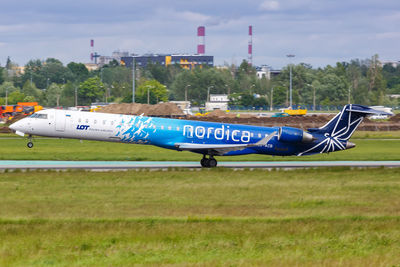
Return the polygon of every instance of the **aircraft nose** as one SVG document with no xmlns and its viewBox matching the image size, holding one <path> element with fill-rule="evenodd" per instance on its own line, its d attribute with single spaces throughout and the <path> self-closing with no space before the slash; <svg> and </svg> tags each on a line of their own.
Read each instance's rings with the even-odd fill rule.
<svg viewBox="0 0 400 267">
<path fill-rule="evenodd" d="M 9 127 L 11 130 L 16 131 L 17 129 L 17 122 L 14 123 L 9 126 Z"/>
<path fill-rule="evenodd" d="M 24 129 L 24 124 L 26 123 L 22 122 L 22 120 L 20 120 L 10 125 L 9 128 L 15 132 L 25 132 Z"/>
</svg>

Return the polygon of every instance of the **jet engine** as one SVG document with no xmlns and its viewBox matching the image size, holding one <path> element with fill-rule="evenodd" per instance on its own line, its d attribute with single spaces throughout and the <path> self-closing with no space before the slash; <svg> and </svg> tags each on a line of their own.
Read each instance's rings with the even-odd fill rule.
<svg viewBox="0 0 400 267">
<path fill-rule="evenodd" d="M 308 143 L 306 142 L 311 142 L 316 139 L 310 134 L 300 129 L 289 127 L 280 127 L 278 133 L 278 140 L 284 142 L 294 143 L 299 142 L 303 142 Z"/>
</svg>

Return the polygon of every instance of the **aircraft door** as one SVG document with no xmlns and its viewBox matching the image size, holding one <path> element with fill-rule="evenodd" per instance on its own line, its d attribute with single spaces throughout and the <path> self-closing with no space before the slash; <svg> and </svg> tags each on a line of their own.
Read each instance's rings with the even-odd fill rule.
<svg viewBox="0 0 400 267">
<path fill-rule="evenodd" d="M 56 111 L 55 118 L 55 127 L 56 131 L 65 131 L 66 122 L 66 118 L 65 113 L 60 111 Z"/>
</svg>

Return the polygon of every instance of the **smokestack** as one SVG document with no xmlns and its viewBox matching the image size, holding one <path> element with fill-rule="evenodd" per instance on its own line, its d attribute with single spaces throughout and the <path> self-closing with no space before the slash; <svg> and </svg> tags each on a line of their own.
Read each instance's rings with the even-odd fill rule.
<svg viewBox="0 0 400 267">
<path fill-rule="evenodd" d="M 253 50 L 252 43 L 252 38 L 253 34 L 252 27 L 250 24 L 248 32 L 249 36 L 248 49 L 248 62 L 251 66 L 252 64 L 253 59 L 252 50 Z"/>
<path fill-rule="evenodd" d="M 206 54 L 205 53 L 205 27 L 203 26 L 199 26 L 197 30 L 198 41 L 197 50 L 197 54 L 202 55 Z"/>
<path fill-rule="evenodd" d="M 90 60 L 93 64 L 94 56 L 94 52 L 93 54 L 94 50 L 94 41 L 92 38 L 90 41 L 91 52 L 90 55 Z"/>
</svg>

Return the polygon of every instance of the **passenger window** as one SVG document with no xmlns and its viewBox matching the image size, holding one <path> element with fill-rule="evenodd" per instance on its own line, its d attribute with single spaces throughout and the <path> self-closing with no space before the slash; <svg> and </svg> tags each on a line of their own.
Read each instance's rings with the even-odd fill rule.
<svg viewBox="0 0 400 267">
<path fill-rule="evenodd" d="M 94 120 L 94 124 L 98 123 L 97 122 L 97 120 Z"/>
<path fill-rule="evenodd" d="M 180 128 L 178 127 L 176 127 L 176 128 L 178 132 Z"/>
<path fill-rule="evenodd" d="M 161 129 L 164 129 L 164 126 L 161 126 Z"/>
<path fill-rule="evenodd" d="M 173 128 L 170 126 L 168 126 L 168 130 L 171 130 Z"/>
<path fill-rule="evenodd" d="M 111 125 L 115 124 L 114 123 L 114 121 L 111 121 Z"/>
<path fill-rule="evenodd" d="M 107 124 L 106 123 L 106 120 L 103 120 L 103 125 Z"/>
<path fill-rule="evenodd" d="M 81 122 L 81 118 L 79 118 L 78 120 L 79 124 Z"/>
<path fill-rule="evenodd" d="M 85 119 L 87 120 L 84 122 L 89 123 L 89 119 Z"/>
<path fill-rule="evenodd" d="M 258 137 L 259 138 L 261 138 L 261 134 L 259 132 Z"/>
</svg>

